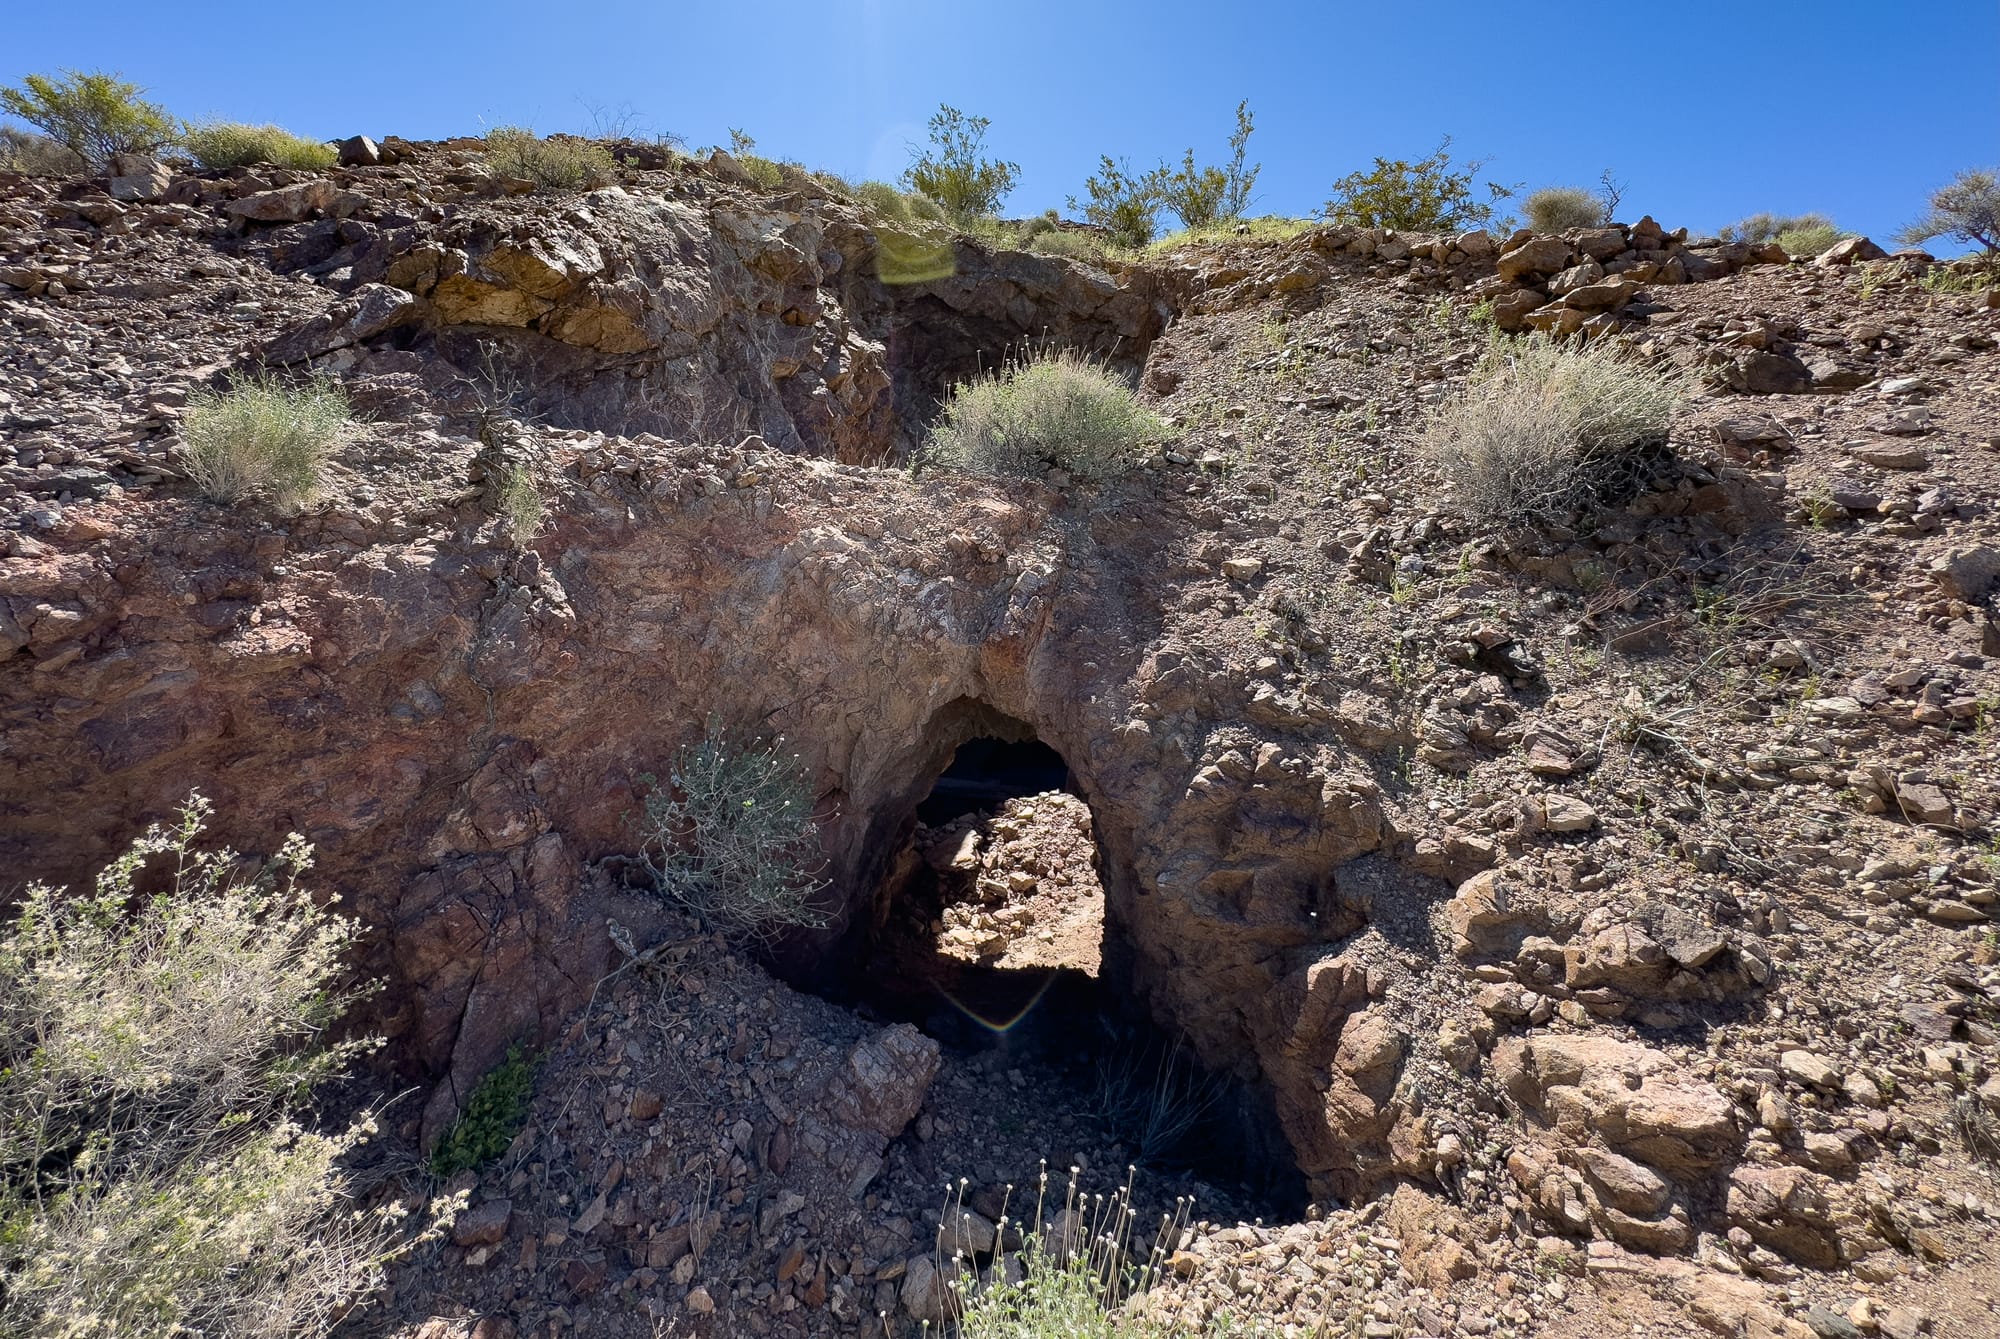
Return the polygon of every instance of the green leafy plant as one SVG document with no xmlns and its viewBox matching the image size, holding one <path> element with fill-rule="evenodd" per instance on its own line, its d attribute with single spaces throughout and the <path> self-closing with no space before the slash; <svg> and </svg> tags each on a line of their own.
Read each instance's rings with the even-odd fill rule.
<svg viewBox="0 0 2000 1339">
<path fill-rule="evenodd" d="M 0 87 L 0 110 L 37 127 L 95 169 L 105 168 L 116 154 L 152 154 L 176 141 L 178 128 L 165 109 L 142 99 L 143 88 L 109 73 L 69 71 L 58 77 L 29 73 L 20 86 Z"/>
<path fill-rule="evenodd" d="M 1484 159 L 1454 165 L 1448 136 L 1431 155 L 1416 161 L 1376 157 L 1372 170 L 1352 172 L 1334 183 L 1334 194 L 1322 211 L 1331 222 L 1343 226 L 1411 231 L 1452 232 L 1483 226 L 1494 219 L 1498 203 L 1512 194 L 1512 188 L 1486 181 L 1483 201 L 1474 191 L 1474 180 L 1485 165 Z"/>
<path fill-rule="evenodd" d="M 710 927 L 739 942 L 769 939 L 789 929 L 819 927 L 826 919 L 813 903 L 826 884 L 821 874 L 825 864 L 809 781 L 800 759 L 782 751 L 783 741 L 736 744 L 711 720 L 703 738 L 682 747 L 675 755 L 666 786 L 649 774 L 638 779 L 647 787 L 639 853 L 661 895 L 692 912 Z"/>
<path fill-rule="evenodd" d="M 729 132 L 730 142 L 730 154 L 759 187 L 768 191 L 778 190 L 784 185 L 784 172 L 780 165 L 772 160 L 755 153 L 757 141 L 741 128 L 731 128 Z"/>
<path fill-rule="evenodd" d="M 1172 171 L 1163 166 L 1157 175 L 1157 190 L 1161 203 L 1178 217 L 1186 229 L 1199 229 L 1221 222 L 1234 222 L 1247 210 L 1261 164 L 1247 164 L 1247 144 L 1255 127 L 1245 99 L 1236 108 L 1236 128 L 1229 141 L 1232 155 L 1226 167 L 1197 166 L 1192 147 L 1185 152 L 1181 167 Z"/>
<path fill-rule="evenodd" d="M 225 392 L 201 391 L 190 397 L 181 427 L 187 475 L 214 501 L 233 502 L 261 494 L 287 510 L 310 500 L 318 490 L 323 464 L 347 431 L 350 409 L 345 393 L 332 381 L 318 380 L 291 386 L 268 376 L 241 380 Z"/>
<path fill-rule="evenodd" d="M 488 165 L 499 176 L 532 182 L 541 189 L 555 191 L 578 191 L 602 185 L 615 177 L 617 165 L 609 153 L 598 145 L 572 137 L 540 138 L 524 127 L 497 127 L 485 136 Z"/>
<path fill-rule="evenodd" d="M 201 167 L 212 171 L 261 164 L 308 170 L 316 170 L 333 167 L 339 155 L 331 144 L 296 136 L 275 125 L 254 125 L 226 122 L 214 122 L 186 127 L 181 143 Z"/>
<path fill-rule="evenodd" d="M 954 221 L 992 214 L 1014 185 L 1021 170 L 1016 163 L 984 157 L 984 142 L 990 119 L 970 115 L 943 103 L 929 121 L 930 149 L 916 153 L 902 179 L 905 186 L 936 202 Z"/>
<path fill-rule="evenodd" d="M 1165 424 L 1138 402 L 1130 386 L 1108 369 L 1072 350 L 1043 350 L 1026 357 L 1011 359 L 994 373 L 954 386 L 929 445 L 929 462 L 991 476 L 1038 477 L 1053 467 L 1079 479 L 1104 479 L 1134 464 L 1137 446 L 1165 435 Z"/>
<path fill-rule="evenodd" d="M 1617 483 L 1640 449 L 1662 442 L 1688 391 L 1681 378 L 1629 361 L 1612 342 L 1572 343 L 1537 334 L 1493 345 L 1463 391 L 1436 409 L 1426 434 L 1428 451 L 1452 485 L 1457 508 L 1476 522 L 1520 524 L 1561 519 Z"/>
<path fill-rule="evenodd" d="M 0 934 L 0 1287 L 0 1333 L 26 1335 L 114 1334 L 159 1339 L 202 1333 L 273 1336 L 319 1333 L 382 1282 L 382 1265 L 398 1251 L 398 1213 L 357 1213 L 346 1158 L 374 1129 L 368 1117 L 326 1132 L 303 1127 L 296 1118 L 307 1098 L 380 1040 L 362 1037 L 329 1043 L 329 1029 L 368 989 L 345 984 L 344 963 L 359 937 L 355 924 L 319 907 L 299 879 L 311 865 L 311 848 L 295 834 L 251 877 L 235 853 L 196 846 L 213 806 L 196 793 L 170 825 L 156 825 L 99 874 L 93 894 L 72 897 L 32 884 Z M 148 870 L 165 875 L 162 891 L 142 892 Z"/>
<path fill-rule="evenodd" d="M 2000 252 L 2000 177 L 1994 170 L 1974 169 L 1959 173 L 1952 182 L 1931 194 L 1924 214 L 1896 234 L 1896 241 L 1913 247 L 1938 236 L 1980 246 L 1989 256 Z"/>
<path fill-rule="evenodd" d="M 213 500 L 230 503 L 261 494 L 287 510 L 302 504 L 317 494 L 323 464 L 347 431 L 350 409 L 346 394 L 330 380 L 317 380 L 291 386 L 271 377 L 254 377 L 238 382 L 225 392 L 202 391 L 191 396 L 181 425 L 187 475 Z"/>
<path fill-rule="evenodd" d="M 1076 196 L 1068 197 L 1069 208 L 1080 211 L 1087 221 L 1107 230 L 1114 245 L 1137 249 L 1152 241 L 1157 227 L 1157 217 L 1162 204 L 1163 169 L 1134 176 L 1125 162 L 1102 156 L 1098 172 L 1086 180 L 1081 204 Z"/>
<path fill-rule="evenodd" d="M 463 1105 L 460 1115 L 436 1143 L 431 1156 L 431 1168 L 438 1177 L 449 1178 L 462 1171 L 482 1169 L 502 1157 L 526 1124 L 533 1098 L 535 1063 L 516 1046 L 510 1047 L 504 1060 L 480 1079 Z"/>
<path fill-rule="evenodd" d="M 0 171 L 15 172 L 30 176 L 55 177 L 78 175 L 88 168 L 82 157 L 47 135 L 27 131 L 11 126 L 0 126 Z"/>
</svg>

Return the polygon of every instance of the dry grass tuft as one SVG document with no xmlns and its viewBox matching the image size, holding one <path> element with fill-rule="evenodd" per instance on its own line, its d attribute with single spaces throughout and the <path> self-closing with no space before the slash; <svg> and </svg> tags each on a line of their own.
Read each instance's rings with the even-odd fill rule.
<svg viewBox="0 0 2000 1339">
<path fill-rule="evenodd" d="M 346 432 L 351 408 L 344 392 L 328 380 L 288 386 L 268 377 L 242 381 L 224 393 L 204 392 L 191 398 L 182 426 L 187 473 L 208 496 L 219 502 L 232 502 L 263 495 L 285 510 L 294 509 L 317 494 L 323 464 Z"/>
<path fill-rule="evenodd" d="M 270 165 L 305 170 L 320 170 L 334 166 L 339 155 L 332 145 L 292 134 L 275 125 L 254 125 L 226 122 L 215 122 L 187 128 L 180 142 L 203 169 L 221 170 L 254 165 Z"/>
<path fill-rule="evenodd" d="M 1636 451 L 1662 443 L 1688 392 L 1683 380 L 1627 360 L 1614 342 L 1569 343 L 1535 335 L 1494 345 L 1464 392 L 1440 406 L 1430 425 L 1426 447 L 1452 484 L 1457 507 L 1470 519 L 1487 524 L 1512 525 L 1561 520 L 1590 503 L 1620 477 Z"/>
<path fill-rule="evenodd" d="M 544 139 L 521 127 L 499 127 L 486 134 L 488 167 L 498 175 L 531 182 L 545 191 L 579 191 L 603 185 L 615 178 L 617 164 L 608 152 L 594 143 L 569 137 Z"/>
</svg>

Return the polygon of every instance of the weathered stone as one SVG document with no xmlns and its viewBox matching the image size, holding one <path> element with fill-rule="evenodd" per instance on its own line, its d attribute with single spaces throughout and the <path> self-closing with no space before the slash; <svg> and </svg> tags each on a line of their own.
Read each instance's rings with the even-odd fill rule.
<svg viewBox="0 0 2000 1339">
<path fill-rule="evenodd" d="M 1566 266 L 1572 253 L 1568 244 L 1559 237 L 1548 235 L 1536 235 L 1520 246 L 1503 254 L 1496 264 L 1496 274 L 1503 280 L 1543 277 L 1556 274 Z"/>
<path fill-rule="evenodd" d="M 890 1139 L 899 1135 L 921 1106 L 942 1058 L 938 1043 L 906 1023 L 882 1029 L 856 1045 L 848 1055 L 846 1067 L 837 1080 L 831 1097 L 834 1117 L 855 1128 L 868 1130 Z"/>
<path fill-rule="evenodd" d="M 1749 394 L 1804 394 L 1812 389 L 1811 374 L 1802 362 L 1795 358 L 1767 351 L 1753 350 L 1740 355 L 1727 369 L 1727 378 L 1732 388 Z"/>
<path fill-rule="evenodd" d="M 343 167 L 375 166 L 382 161 L 381 151 L 373 139 L 364 135 L 357 135 L 337 142 L 338 164 Z"/>
</svg>

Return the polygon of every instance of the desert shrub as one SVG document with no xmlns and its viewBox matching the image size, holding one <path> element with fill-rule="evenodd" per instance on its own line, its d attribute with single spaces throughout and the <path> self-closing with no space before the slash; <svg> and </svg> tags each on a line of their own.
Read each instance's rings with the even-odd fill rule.
<svg viewBox="0 0 2000 1339">
<path fill-rule="evenodd" d="M 1104 246 L 1095 234 L 1071 230 L 1048 230 L 1036 234 L 1027 241 L 1027 249 L 1037 254 L 1094 262 L 1104 260 Z"/>
<path fill-rule="evenodd" d="M 545 190 L 564 191 L 582 190 L 602 185 L 615 177 L 616 163 L 605 149 L 588 141 L 567 137 L 545 139 L 522 127 L 498 127 L 485 136 L 488 166 L 501 176 L 528 181 Z"/>
<path fill-rule="evenodd" d="M 186 469 L 191 479 L 213 500 L 226 503 L 261 495 L 288 510 L 311 499 L 317 491 L 323 464 L 346 432 L 350 409 L 345 393 L 331 381 L 317 380 L 292 386 L 268 377 L 242 380 L 224 392 L 201 392 L 191 397 L 181 425 Z"/>
<path fill-rule="evenodd" d="M 1662 441 L 1687 392 L 1674 377 L 1625 360 L 1611 342 L 1572 343 L 1538 334 L 1494 345 L 1464 392 L 1439 407 L 1430 426 L 1427 445 L 1453 487 L 1457 506 L 1470 518 L 1483 523 L 1515 524 L 1562 519 L 1616 483 L 1639 450 Z"/>
<path fill-rule="evenodd" d="M 315 1087 L 343 1072 L 375 1039 L 327 1042 L 328 1031 L 362 992 L 343 983 L 343 961 L 358 939 L 355 925 L 318 907 L 298 879 L 310 865 L 311 849 L 296 834 L 251 878 L 233 853 L 196 848 L 212 806 L 195 794 L 172 824 L 151 829 L 99 875 L 94 893 L 73 897 L 33 884 L 0 935 L 0 1334 L 66 1336 L 113 1334 L 150 1339 L 201 1333 L 270 1336 L 323 1333 L 337 1315 L 376 1286 L 398 1230 L 390 1215 L 357 1213 L 343 1158 L 373 1130 L 367 1119 L 331 1133 L 309 1132 L 291 1118 Z M 164 870 L 165 890 L 142 894 L 139 879 L 148 867 Z"/>
<path fill-rule="evenodd" d="M 1832 221 L 1810 216 L 1815 220 L 1810 223 L 1788 227 L 1776 234 L 1775 241 L 1790 256 L 1796 258 L 1818 256 L 1851 234 L 1837 226 Z"/>
<path fill-rule="evenodd" d="M 1784 215 L 1766 211 L 1754 214 L 1721 228 L 1719 235 L 1726 241 L 1738 241 L 1756 245 L 1766 244 L 1780 239 L 1781 234 L 1834 227 L 1831 219 L 1825 215 L 1811 212 L 1798 215 Z"/>
<path fill-rule="evenodd" d="M 1161 168 L 1156 178 L 1160 202 L 1180 219 L 1185 228 L 1196 229 L 1239 219 L 1247 207 L 1262 165 L 1246 164 L 1247 143 L 1255 127 L 1245 99 L 1236 110 L 1236 128 L 1229 142 L 1233 154 L 1227 167 L 1197 166 L 1192 148 L 1187 149 L 1180 169 Z"/>
<path fill-rule="evenodd" d="M 991 121 L 987 118 L 969 115 L 942 103 L 929 122 L 930 149 L 917 153 L 903 176 L 903 185 L 937 203 L 954 222 L 995 213 L 1001 200 L 1011 191 L 1020 173 L 1018 164 L 984 157 L 984 138 Z"/>
<path fill-rule="evenodd" d="M 994 373 L 954 386 L 932 438 L 927 458 L 935 463 L 984 475 L 1036 477 L 1052 467 L 1084 480 L 1111 477 L 1133 464 L 1136 447 L 1165 434 L 1164 423 L 1139 403 L 1130 387 L 1112 371 L 1075 352 L 1062 349 L 1010 360 Z"/>
<path fill-rule="evenodd" d="M 1069 208 L 1080 211 L 1087 221 L 1107 230 L 1114 245 L 1139 249 L 1152 241 L 1157 229 L 1157 217 L 1161 208 L 1164 169 L 1134 176 L 1124 162 L 1102 155 L 1098 172 L 1086 180 L 1084 197 L 1069 196 Z"/>
<path fill-rule="evenodd" d="M 226 122 L 215 122 L 187 127 L 180 142 L 203 169 L 218 170 L 261 164 L 308 170 L 326 169 L 336 164 L 339 154 L 331 144 L 294 135 L 275 125 L 254 125 Z"/>
<path fill-rule="evenodd" d="M 113 156 L 121 153 L 150 154 L 176 141 L 177 125 L 164 109 L 141 98 L 144 89 L 106 73 L 66 71 L 59 78 L 41 74 L 26 75 L 20 86 L 0 88 L 0 110 L 36 127 L 80 157 L 94 170 L 107 166 Z"/>
<path fill-rule="evenodd" d="M 1980 246 L 1988 254 L 2000 253 L 2000 176 L 1993 170 L 1966 170 L 1930 196 L 1925 213 L 1895 235 L 1899 243 L 1914 246 L 1940 236 Z"/>
<path fill-rule="evenodd" d="M 1222 220 L 1197 228 L 1178 230 L 1154 241 L 1147 249 L 1149 254 L 1164 254 L 1189 245 L 1232 245 L 1290 241 L 1323 224 L 1315 220 L 1270 215 L 1232 221 Z"/>
<path fill-rule="evenodd" d="M 83 158 L 49 136 L 10 126 L 0 126 L 0 171 L 16 172 L 31 176 L 55 177 L 79 175 L 88 167 Z"/>
<path fill-rule="evenodd" d="M 787 929 L 819 927 L 825 919 L 812 903 L 826 884 L 821 876 L 824 861 L 808 778 L 798 757 L 781 752 L 782 742 L 735 744 L 712 721 L 704 737 L 679 749 L 664 787 L 652 775 L 639 778 L 647 786 L 639 852 L 661 895 L 691 911 L 707 925 L 740 942 L 771 938 Z"/>
<path fill-rule="evenodd" d="M 1548 187 L 1529 194 L 1521 204 L 1530 228 L 1539 233 L 1555 233 L 1571 230 L 1599 227 L 1607 220 L 1603 200 L 1585 189 L 1572 187 Z"/>
<path fill-rule="evenodd" d="M 460 1115 L 439 1139 L 431 1155 L 431 1170 L 441 1178 L 449 1178 L 462 1171 L 483 1169 L 503 1155 L 526 1125 L 533 1095 L 535 1064 L 517 1047 L 510 1047 L 504 1061 L 481 1078 L 463 1105 Z"/>
<path fill-rule="evenodd" d="M 1447 136 L 1431 155 L 1416 161 L 1375 158 L 1373 170 L 1354 172 L 1334 182 L 1334 194 L 1322 211 L 1331 222 L 1344 226 L 1409 231 L 1453 232 L 1482 226 L 1494 219 L 1497 203 L 1513 192 L 1496 182 L 1485 182 L 1486 199 L 1480 199 L 1473 189 L 1474 180 L 1485 164 L 1482 159 L 1454 166 L 1450 150 L 1451 140 Z"/>
</svg>

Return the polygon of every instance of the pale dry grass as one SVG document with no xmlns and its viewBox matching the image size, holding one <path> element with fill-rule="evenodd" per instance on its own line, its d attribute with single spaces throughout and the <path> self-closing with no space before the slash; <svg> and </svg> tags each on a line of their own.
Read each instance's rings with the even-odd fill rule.
<svg viewBox="0 0 2000 1339">
<path fill-rule="evenodd" d="M 1495 344 L 1464 391 L 1440 406 L 1429 425 L 1426 448 L 1451 483 L 1456 507 L 1473 521 L 1502 525 L 1560 520 L 1589 503 L 1618 477 L 1634 451 L 1661 443 L 1688 393 L 1684 379 L 1628 360 L 1614 341 L 1576 343 L 1535 335 Z"/>
</svg>

